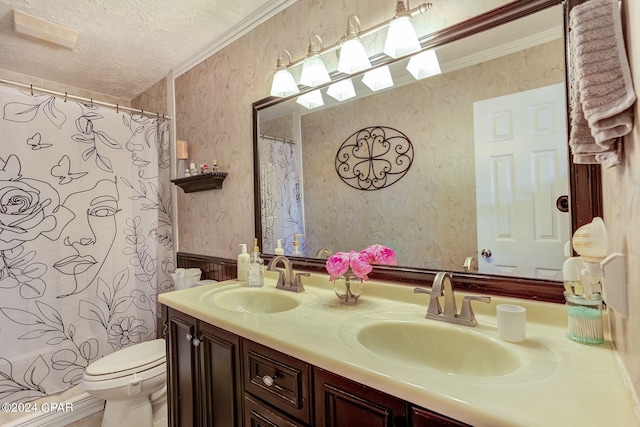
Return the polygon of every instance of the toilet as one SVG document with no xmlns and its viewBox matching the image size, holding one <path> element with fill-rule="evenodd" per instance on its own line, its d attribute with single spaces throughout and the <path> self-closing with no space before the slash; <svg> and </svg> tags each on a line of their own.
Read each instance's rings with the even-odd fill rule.
<svg viewBox="0 0 640 427">
<path fill-rule="evenodd" d="M 91 395 L 106 401 L 103 419 L 101 427 L 167 427 L 166 370 L 166 348 L 164 339 L 157 339 L 128 347 L 108 355 L 92 363 L 86 368 L 81 385 L 84 390 Z"/>
</svg>

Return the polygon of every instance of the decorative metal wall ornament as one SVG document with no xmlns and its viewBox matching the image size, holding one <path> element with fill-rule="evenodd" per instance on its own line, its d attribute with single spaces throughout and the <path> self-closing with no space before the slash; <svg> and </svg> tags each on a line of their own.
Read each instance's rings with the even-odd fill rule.
<svg viewBox="0 0 640 427">
<path fill-rule="evenodd" d="M 335 166 L 339 177 L 348 185 L 359 190 L 372 191 L 385 188 L 395 183 L 405 176 L 413 162 L 414 151 L 411 142 L 406 135 L 395 129 L 383 126 L 376 126 L 362 129 L 349 136 L 341 145 L 336 155 Z"/>
</svg>

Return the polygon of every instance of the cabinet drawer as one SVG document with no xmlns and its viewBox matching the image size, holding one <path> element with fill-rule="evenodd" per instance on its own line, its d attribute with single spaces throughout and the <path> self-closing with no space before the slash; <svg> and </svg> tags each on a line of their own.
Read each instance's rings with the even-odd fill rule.
<svg viewBox="0 0 640 427">
<path fill-rule="evenodd" d="M 245 339 L 243 343 L 244 363 L 244 386 L 246 391 L 274 406 L 282 411 L 309 424 L 311 418 L 310 391 L 310 368 L 307 363 Z"/>
<path fill-rule="evenodd" d="M 308 425 L 293 420 L 273 409 L 264 405 L 259 401 L 248 394 L 245 394 L 244 405 L 244 427 L 305 427 Z"/>
</svg>

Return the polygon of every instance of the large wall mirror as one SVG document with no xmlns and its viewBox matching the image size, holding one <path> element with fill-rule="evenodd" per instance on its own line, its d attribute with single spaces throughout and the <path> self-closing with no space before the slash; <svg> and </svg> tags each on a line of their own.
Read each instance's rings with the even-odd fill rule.
<svg viewBox="0 0 640 427">
<path fill-rule="evenodd" d="M 406 71 L 407 58 L 389 63 L 394 87 L 375 91 L 362 84 L 362 75 L 351 76 L 357 96 L 340 102 L 327 95 L 328 84 L 321 88 L 325 105 L 311 109 L 301 106 L 295 97 L 262 100 L 254 105 L 254 139 L 256 214 L 256 233 L 266 254 L 272 253 L 279 239 L 287 256 L 294 255 L 294 234 L 301 234 L 298 265 L 321 267 L 328 252 L 358 250 L 378 242 L 396 250 L 400 267 L 377 268 L 382 278 L 417 277 L 423 272 L 454 271 L 459 282 L 477 290 L 488 287 L 514 290 L 531 287 L 526 296 L 536 298 L 547 288 L 556 296 L 539 298 L 553 301 L 559 294 L 565 245 L 573 230 L 599 213 L 597 168 L 573 165 L 569 160 L 566 101 L 565 32 L 566 9 L 572 5 L 550 0 L 519 0 L 422 38 L 423 49 L 435 49 L 443 74 L 417 80 Z M 337 173 L 336 154 L 345 140 L 360 129 L 379 132 L 391 129 L 403 133 L 411 142 L 414 157 L 406 174 L 392 185 L 369 192 L 347 185 Z M 386 61 L 382 56 L 371 61 L 379 65 Z M 518 295 L 518 291 L 497 292 Z"/>
</svg>

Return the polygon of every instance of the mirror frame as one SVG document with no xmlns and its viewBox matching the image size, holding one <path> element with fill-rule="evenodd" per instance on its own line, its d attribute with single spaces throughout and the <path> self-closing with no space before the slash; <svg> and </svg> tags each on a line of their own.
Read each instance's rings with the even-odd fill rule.
<svg viewBox="0 0 640 427">
<path fill-rule="evenodd" d="M 529 15 L 555 5 L 564 5 L 564 32 L 566 40 L 567 32 L 568 13 L 572 7 L 587 0 L 516 0 L 474 17 L 424 36 L 420 39 L 423 50 L 429 49 L 455 41 Z M 528 299 L 549 302 L 564 303 L 562 283 L 538 279 L 491 275 L 463 272 L 453 272 L 453 281 L 456 288 L 465 291 Z M 581 226 L 591 221 L 594 216 L 602 216 L 601 176 L 599 165 L 574 164 L 569 154 L 570 196 L 570 209 L 572 232 Z M 254 190 L 255 236 L 262 242 L 261 203 L 259 167 L 258 144 L 259 112 L 263 109 L 297 96 L 306 92 L 286 98 L 269 97 L 253 103 Z M 438 271 L 424 268 L 381 266 L 375 266 L 369 277 L 376 280 L 390 281 L 413 286 L 430 286 Z M 289 257 L 296 269 L 325 273 L 325 259 Z M 332 74 L 333 79 L 331 83 L 354 76 L 348 75 L 338 78 Z M 264 254 L 264 259 L 268 260 L 274 255 Z M 373 66 L 383 65 L 380 61 Z M 387 64 L 397 60 L 390 60 Z"/>
</svg>

